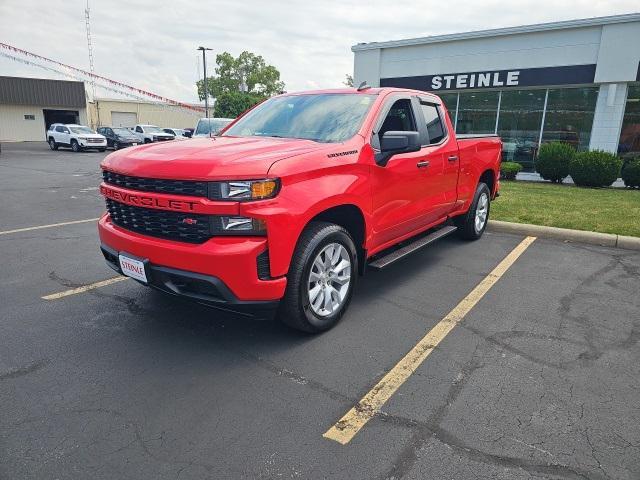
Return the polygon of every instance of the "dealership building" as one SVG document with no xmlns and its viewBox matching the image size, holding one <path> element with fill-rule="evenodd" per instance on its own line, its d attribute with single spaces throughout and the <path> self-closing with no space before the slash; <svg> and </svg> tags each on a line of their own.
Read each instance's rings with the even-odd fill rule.
<svg viewBox="0 0 640 480">
<path fill-rule="evenodd" d="M 499 134 L 504 144 L 503 160 L 521 162 L 529 170 L 534 169 L 534 160 L 540 145 L 545 142 L 560 141 L 570 143 L 579 150 L 598 149 L 618 153 L 622 156 L 640 154 L 640 13 L 611 16 L 382 42 L 364 43 L 354 45 L 354 84 L 365 81 L 372 86 L 392 86 L 430 91 L 440 96 L 447 106 L 458 133 Z"/>
</svg>

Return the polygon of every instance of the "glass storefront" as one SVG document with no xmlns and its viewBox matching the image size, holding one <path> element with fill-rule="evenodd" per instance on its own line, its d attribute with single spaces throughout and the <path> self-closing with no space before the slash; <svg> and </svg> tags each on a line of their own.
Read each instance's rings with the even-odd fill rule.
<svg viewBox="0 0 640 480">
<path fill-rule="evenodd" d="M 541 142 L 560 141 L 569 143 L 579 150 L 588 150 L 599 86 L 548 89 L 496 90 L 453 93 L 445 93 L 440 96 L 448 108 L 457 133 L 488 134 L 497 133 L 504 141 L 503 160 L 521 163 L 526 171 L 533 171 L 536 155 Z M 631 148 L 638 148 L 640 129 L 639 123 L 640 103 L 631 103 L 635 106 L 629 107 L 628 138 L 633 138 L 636 146 Z"/>
<path fill-rule="evenodd" d="M 455 123 L 457 108 L 457 101 L 458 93 L 444 93 L 439 95 L 441 99 L 446 107 L 449 113 L 452 123 Z"/>
<path fill-rule="evenodd" d="M 571 145 L 578 150 L 588 150 L 598 91 L 598 87 L 590 87 L 586 88 L 549 89 L 542 140 L 542 142 L 560 141 Z"/>
<path fill-rule="evenodd" d="M 495 132 L 500 91 L 483 91 L 479 92 L 460 93 L 459 97 L 457 121 L 456 132 L 462 134 L 482 134 Z"/>
<path fill-rule="evenodd" d="M 628 88 L 627 98 L 618 147 L 618 153 L 622 158 L 640 155 L 640 83 L 638 84 L 630 84 Z"/>
<path fill-rule="evenodd" d="M 546 90 L 509 90 L 502 92 L 500 111 L 497 133 L 503 141 L 503 161 L 519 162 L 528 170 L 532 170 L 537 152 L 540 136 Z"/>
</svg>

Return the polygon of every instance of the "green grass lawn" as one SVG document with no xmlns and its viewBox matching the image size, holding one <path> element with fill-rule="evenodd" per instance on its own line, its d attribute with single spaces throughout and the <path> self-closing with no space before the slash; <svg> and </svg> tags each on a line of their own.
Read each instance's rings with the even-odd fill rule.
<svg viewBox="0 0 640 480">
<path fill-rule="evenodd" d="M 600 232 L 640 237 L 640 190 L 631 190 L 607 188 L 601 189 L 581 188 L 573 186 L 521 181 L 503 181 L 501 183 L 501 195 L 491 206 L 491 218 L 497 220 Z"/>
</svg>

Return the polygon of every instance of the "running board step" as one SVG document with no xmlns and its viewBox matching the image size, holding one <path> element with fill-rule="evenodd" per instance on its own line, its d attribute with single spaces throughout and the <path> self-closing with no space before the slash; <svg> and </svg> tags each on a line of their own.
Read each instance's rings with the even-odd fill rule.
<svg viewBox="0 0 640 480">
<path fill-rule="evenodd" d="M 457 226 L 445 226 L 435 231 L 430 234 L 420 238 L 415 241 L 396 250 L 367 264 L 366 266 L 375 270 L 380 270 L 429 244 L 454 232 L 457 230 Z"/>
</svg>

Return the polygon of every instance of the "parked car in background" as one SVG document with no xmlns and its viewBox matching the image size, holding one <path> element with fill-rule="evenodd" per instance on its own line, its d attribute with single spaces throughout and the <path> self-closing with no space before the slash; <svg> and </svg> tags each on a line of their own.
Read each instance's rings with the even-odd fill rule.
<svg viewBox="0 0 640 480">
<path fill-rule="evenodd" d="M 221 131 L 235 119 L 223 118 L 203 118 L 198 121 L 193 137 L 203 137 L 217 134 Z"/>
<path fill-rule="evenodd" d="M 107 145 L 107 141 L 105 137 L 95 132 L 90 127 L 74 124 L 67 124 L 53 123 L 47 132 L 47 140 L 51 150 L 57 150 L 60 146 L 69 147 L 75 152 L 80 152 L 86 149 L 96 149 L 101 152 L 105 151 Z"/>
<path fill-rule="evenodd" d="M 107 141 L 107 147 L 111 147 L 115 150 L 131 146 L 135 146 L 141 143 L 140 139 L 130 130 L 124 127 L 98 127 L 97 132 L 105 137 Z"/>
<path fill-rule="evenodd" d="M 163 141 L 174 140 L 175 136 L 171 134 L 164 132 L 159 126 L 143 124 L 139 124 L 134 127 L 131 127 L 130 130 L 136 133 L 141 142 L 146 143 L 150 143 L 158 141 Z"/>
<path fill-rule="evenodd" d="M 183 129 L 186 137 L 191 138 L 193 135 L 195 129 L 193 128 L 188 127 Z"/>
<path fill-rule="evenodd" d="M 177 139 L 185 139 L 190 137 L 190 135 L 185 135 L 185 131 L 184 129 L 176 128 L 164 128 L 163 131 L 170 134 L 174 135 Z"/>
</svg>

